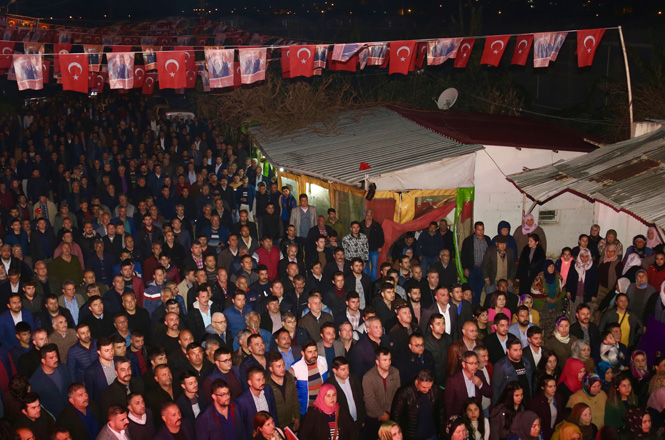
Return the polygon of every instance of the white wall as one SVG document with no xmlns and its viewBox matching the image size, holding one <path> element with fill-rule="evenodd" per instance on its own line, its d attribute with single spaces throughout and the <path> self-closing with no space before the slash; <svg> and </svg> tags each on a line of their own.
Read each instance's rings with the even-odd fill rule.
<svg viewBox="0 0 665 440">
<path fill-rule="evenodd" d="M 553 164 L 558 161 L 572 159 L 585 153 L 567 152 L 554 152 L 550 150 L 530 149 L 517 149 L 513 147 L 487 146 L 485 150 L 476 152 L 474 221 L 484 221 L 486 228 L 486 233 L 491 237 L 495 235 L 498 222 L 502 220 L 508 221 L 512 227 L 511 233 L 520 225 L 523 201 L 522 193 L 510 182 L 506 180 L 505 175 L 522 172 L 524 167 L 531 169 Z M 569 193 L 565 193 L 542 205 L 536 205 L 532 212 L 537 219 L 539 210 L 554 209 L 558 211 L 558 222 L 541 225 L 546 233 L 548 246 L 548 256 L 557 257 L 564 246 L 576 246 L 579 234 L 589 232 L 590 227 L 594 222 L 594 204 L 584 199 Z M 527 211 L 533 202 L 527 198 Z"/>
</svg>

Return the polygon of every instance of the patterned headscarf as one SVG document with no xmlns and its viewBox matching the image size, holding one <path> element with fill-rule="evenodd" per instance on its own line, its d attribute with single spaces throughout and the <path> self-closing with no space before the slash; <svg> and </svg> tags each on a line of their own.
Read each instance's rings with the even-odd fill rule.
<svg viewBox="0 0 665 440">
<path fill-rule="evenodd" d="M 645 433 L 642 428 L 643 420 L 644 416 L 648 414 L 646 410 L 638 407 L 632 407 L 627 410 L 625 418 L 625 430 L 631 433 L 630 438 L 634 438 L 643 439 L 649 437 L 650 432 Z"/>
<path fill-rule="evenodd" d="M 647 376 L 649 372 L 645 369 L 641 370 L 636 368 L 635 363 L 635 359 L 638 355 L 642 355 L 646 358 L 647 357 L 645 352 L 641 350 L 636 350 L 631 354 L 630 367 L 632 374 L 636 379 L 640 380 Z"/>
<path fill-rule="evenodd" d="M 528 235 L 536 230 L 538 226 L 533 215 L 534 214 L 527 214 L 524 218 L 524 220 L 522 226 L 522 232 L 524 235 Z M 532 226 L 527 226 L 527 220 L 531 218 L 534 222 Z"/>
<path fill-rule="evenodd" d="M 594 373 L 590 373 L 592 374 L 587 374 L 583 377 L 582 384 L 582 388 L 584 391 L 584 393 L 591 397 L 595 397 L 595 395 L 591 394 L 591 387 L 597 382 L 601 382 L 601 381 L 600 377 L 596 374 Z"/>
</svg>

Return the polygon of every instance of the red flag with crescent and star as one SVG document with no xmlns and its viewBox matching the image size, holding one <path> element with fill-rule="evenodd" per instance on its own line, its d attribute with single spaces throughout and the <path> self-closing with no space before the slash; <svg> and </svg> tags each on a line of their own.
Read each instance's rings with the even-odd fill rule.
<svg viewBox="0 0 665 440">
<path fill-rule="evenodd" d="M 88 93 L 88 56 L 85 54 L 62 54 L 58 56 L 61 69 L 61 73 L 63 90 L 69 90 L 84 93 Z"/>
<path fill-rule="evenodd" d="M 60 68 L 59 56 L 65 54 L 69 54 L 72 48 L 72 44 L 55 43 L 53 46 L 54 60 L 54 73 L 59 73 L 61 69 Z"/>
<path fill-rule="evenodd" d="M 7 69 L 11 66 L 12 62 L 12 56 L 14 52 L 14 47 L 15 43 L 11 41 L 0 41 L 0 69 Z"/>
<path fill-rule="evenodd" d="M 233 71 L 234 69 L 233 85 L 234 89 L 242 86 L 241 73 L 240 63 L 236 60 L 234 63 Z"/>
<path fill-rule="evenodd" d="M 475 43 L 475 39 L 463 39 L 460 44 L 455 60 L 454 65 L 455 68 L 466 68 L 472 52 Z"/>
<path fill-rule="evenodd" d="M 184 51 L 186 55 L 186 67 L 187 71 L 197 71 L 195 64 L 196 59 L 194 49 L 192 46 L 174 46 L 172 50 L 179 51 Z"/>
<path fill-rule="evenodd" d="M 480 63 L 490 65 L 496 67 L 498 66 L 505 50 L 511 35 L 507 35 L 505 36 L 493 36 L 485 38 L 485 46 Z"/>
<path fill-rule="evenodd" d="M 107 72 L 98 72 L 92 85 L 92 88 L 96 89 L 98 93 L 102 93 L 105 85 L 107 81 Z"/>
<path fill-rule="evenodd" d="M 187 70 L 186 73 L 186 88 L 191 89 L 196 87 L 196 84 L 197 72 L 196 72 L 192 70 Z"/>
<path fill-rule="evenodd" d="M 314 57 L 316 53 L 316 45 L 309 45 L 305 46 L 290 46 L 291 51 L 289 59 L 290 66 L 289 70 L 291 78 L 299 76 L 310 77 L 313 75 L 314 63 Z"/>
<path fill-rule="evenodd" d="M 390 42 L 390 55 L 389 74 L 397 73 L 408 74 L 411 63 L 411 58 L 416 56 L 417 41 L 413 40 L 406 41 L 396 41 Z"/>
<path fill-rule="evenodd" d="M 151 73 L 146 73 L 142 88 L 142 94 L 146 95 L 150 95 L 154 93 L 155 82 L 157 78 L 157 73 L 153 72 L 149 72 Z"/>
<path fill-rule="evenodd" d="M 520 65 L 525 66 L 533 43 L 534 37 L 531 33 L 527 35 L 520 35 L 518 36 L 513 56 L 510 64 L 516 65 Z"/>
<path fill-rule="evenodd" d="M 174 89 L 185 88 L 186 84 L 186 56 L 184 51 L 175 51 L 163 52 L 157 52 L 157 68 L 159 80 L 159 85 L 160 89 L 164 89 L 169 88 Z"/>
<path fill-rule="evenodd" d="M 281 57 L 280 60 L 280 65 L 282 70 L 282 74 L 283 78 L 291 78 L 290 65 L 290 51 L 291 47 L 289 46 L 287 47 L 282 47 L 280 50 Z"/>
<path fill-rule="evenodd" d="M 412 71 L 417 67 L 417 68 L 421 69 L 424 63 L 425 58 L 427 54 L 428 46 L 428 42 L 418 42 L 417 54 L 414 58 L 413 56 L 409 70 Z"/>
<path fill-rule="evenodd" d="M 605 33 L 605 29 L 590 29 L 586 30 L 581 30 L 577 31 L 577 47 L 578 67 L 584 67 L 591 66 L 597 49 Z"/>
<path fill-rule="evenodd" d="M 142 88 L 145 78 L 146 74 L 144 66 L 140 65 L 135 65 L 134 68 L 134 88 Z"/>
</svg>

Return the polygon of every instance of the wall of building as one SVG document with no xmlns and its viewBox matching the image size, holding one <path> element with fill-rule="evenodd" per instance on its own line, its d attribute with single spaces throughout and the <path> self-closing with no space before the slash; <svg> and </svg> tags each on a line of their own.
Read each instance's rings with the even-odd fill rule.
<svg viewBox="0 0 665 440">
<path fill-rule="evenodd" d="M 511 232 L 521 225 L 521 217 L 523 206 L 523 195 L 505 176 L 511 174 L 521 172 L 526 168 L 532 169 L 553 164 L 559 161 L 571 159 L 579 156 L 584 153 L 568 152 L 556 152 L 549 150 L 527 149 L 518 149 L 513 147 L 487 146 L 485 150 L 476 152 L 474 220 L 485 222 L 487 234 L 492 237 L 496 234 L 498 221 L 507 220 L 512 226 Z M 557 210 L 557 218 L 555 222 L 541 224 L 547 236 L 547 254 L 551 257 L 558 257 L 562 248 L 566 246 L 576 246 L 579 234 L 589 232 L 590 227 L 594 222 L 594 204 L 578 196 L 568 193 L 564 193 L 545 204 L 536 206 L 532 211 L 537 220 L 540 210 Z M 526 211 L 533 202 L 527 198 Z"/>
</svg>

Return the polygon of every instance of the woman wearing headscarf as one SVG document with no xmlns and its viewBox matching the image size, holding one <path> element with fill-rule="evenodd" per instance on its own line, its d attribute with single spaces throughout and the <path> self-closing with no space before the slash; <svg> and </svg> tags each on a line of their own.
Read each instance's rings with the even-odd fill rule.
<svg viewBox="0 0 665 440">
<path fill-rule="evenodd" d="M 586 373 L 586 369 L 583 362 L 577 359 L 570 358 L 566 361 L 559 379 L 557 389 L 557 393 L 562 397 L 563 401 L 564 406 L 573 394 L 582 389 L 582 380 Z"/>
<path fill-rule="evenodd" d="M 570 398 L 566 406 L 571 409 L 576 403 L 585 403 L 591 408 L 592 416 L 592 421 L 599 429 L 603 427 L 605 422 L 605 409 L 607 401 L 607 395 L 602 389 L 602 382 L 599 377 L 594 373 L 584 375 L 582 383 L 582 389 L 574 393 Z"/>
<path fill-rule="evenodd" d="M 584 362 L 586 370 L 589 372 L 595 372 L 595 363 L 591 355 L 591 351 L 589 343 L 579 339 L 574 341 L 571 350 L 571 354 L 572 358 L 578 359 Z"/>
<path fill-rule="evenodd" d="M 542 311 L 543 321 L 542 328 L 549 329 L 560 314 L 562 300 L 565 295 L 565 291 L 563 286 L 564 282 L 560 274 L 556 271 L 554 261 L 547 259 L 543 265 L 543 271 L 537 275 L 531 287 L 531 294 L 533 298 L 534 305 L 534 309 Z"/>
<path fill-rule="evenodd" d="M 553 376 L 545 375 L 539 378 L 539 386 L 540 392 L 528 402 L 528 409 L 536 413 L 541 421 L 541 428 L 544 439 L 549 439 L 554 431 L 555 426 L 563 420 L 564 414 L 564 407 L 562 397 L 556 393 L 556 381 Z"/>
<path fill-rule="evenodd" d="M 569 334 L 570 326 L 568 319 L 562 316 L 557 319 L 555 323 L 555 327 L 552 335 L 545 341 L 544 346 L 545 348 L 554 352 L 557 357 L 559 365 L 564 365 L 571 356 L 572 352 L 572 345 L 576 339 Z"/>
<path fill-rule="evenodd" d="M 527 245 L 523 247 L 520 255 L 515 279 L 519 281 L 519 291 L 520 295 L 526 294 L 530 293 L 532 284 L 537 275 L 542 271 L 542 267 L 546 257 L 544 248 L 540 244 L 540 236 L 532 232 L 528 237 Z"/>
<path fill-rule="evenodd" d="M 330 384 L 324 384 L 321 387 L 313 406 L 309 408 L 301 425 L 298 435 L 302 440 L 344 440 L 349 439 L 356 440 L 358 432 L 355 424 L 348 411 L 337 402 L 337 393 L 335 387 Z"/>
<path fill-rule="evenodd" d="M 620 260 L 623 256 L 624 250 L 623 245 L 618 239 L 617 232 L 613 229 L 609 229 L 607 232 L 606 237 L 600 240 L 598 244 L 598 251 L 599 255 L 604 255 L 604 251 L 607 245 L 611 244 L 615 244 L 617 247 L 617 256 Z"/>
<path fill-rule="evenodd" d="M 580 440 L 583 438 L 580 430 L 578 426 L 574 424 L 567 421 L 565 421 L 556 426 L 556 430 L 552 436 L 550 440 Z"/>
<path fill-rule="evenodd" d="M 600 226 L 596 224 L 591 226 L 589 235 L 588 236 L 588 246 L 595 260 L 599 257 L 600 253 L 598 249 L 600 241 L 604 238 L 600 234 Z"/>
<path fill-rule="evenodd" d="M 638 402 L 641 406 L 645 405 L 648 399 L 648 392 L 649 385 L 653 372 L 649 369 L 647 361 L 647 356 L 645 352 L 641 350 L 635 350 L 631 353 L 630 368 L 632 386 Z"/>
<path fill-rule="evenodd" d="M 574 424 L 578 428 L 581 435 L 581 440 L 595 440 L 599 429 L 592 421 L 593 417 L 591 408 L 586 403 L 577 403 L 572 409 L 570 416 L 568 417 L 568 421 Z"/>
<path fill-rule="evenodd" d="M 649 284 L 646 271 L 640 268 L 640 269 L 636 271 L 635 280 L 628 287 L 625 292 L 629 300 L 632 310 L 642 322 L 642 324 L 646 327 L 649 317 L 653 315 L 653 311 L 656 306 L 656 300 L 659 295 L 653 295 L 659 291 Z"/>
<path fill-rule="evenodd" d="M 635 254 L 639 256 L 642 259 L 646 258 L 652 255 L 653 249 L 647 246 L 647 240 L 645 236 L 640 234 L 633 237 L 633 244 L 627 249 L 623 259 L 624 264 L 629 256 Z"/>
<path fill-rule="evenodd" d="M 648 228 L 648 229 L 646 237 L 646 247 L 647 247 L 653 250 L 657 245 L 662 244 L 663 244 L 662 241 L 659 236 L 657 229 L 653 226 L 652 226 Z"/>
<path fill-rule="evenodd" d="M 637 272 L 642 268 L 642 258 L 637 254 L 630 254 L 625 260 L 622 272 L 622 277 L 628 278 L 631 282 L 635 282 Z"/>
<path fill-rule="evenodd" d="M 575 262 L 574 270 L 570 270 L 566 282 L 566 294 L 571 302 L 570 309 L 572 314 L 578 305 L 584 302 L 594 307 L 591 303 L 596 301 L 596 297 L 598 292 L 598 271 L 594 265 L 590 250 L 581 248 L 580 253 Z"/>
<path fill-rule="evenodd" d="M 605 411 L 604 424 L 618 428 L 624 425 L 626 413 L 629 408 L 638 404 L 638 402 L 633 390 L 630 375 L 626 372 L 622 372 L 612 383 L 608 395 Z"/>
<path fill-rule="evenodd" d="M 498 224 L 497 229 L 497 235 L 493 237 L 492 242 L 491 240 L 492 245 L 496 245 L 496 241 L 497 237 L 502 236 L 506 236 L 506 241 L 507 247 L 513 250 L 513 254 L 516 258 L 519 254 L 518 246 L 514 237 L 510 235 L 511 226 L 510 223 L 502 219 Z"/>
<path fill-rule="evenodd" d="M 633 440 L 637 439 L 642 440 L 649 440 L 658 438 L 652 429 L 652 422 L 650 414 L 644 409 L 637 407 L 632 407 L 627 411 L 626 418 L 626 423 L 620 434 L 620 438 L 624 440 Z"/>
<path fill-rule="evenodd" d="M 663 416 L 663 412 L 665 409 L 665 387 L 661 387 L 651 394 L 648 400 L 647 405 L 647 412 L 651 415 L 652 423 L 652 429 L 656 432 L 663 426 L 664 422 Z"/>
<path fill-rule="evenodd" d="M 614 288 L 617 279 L 621 277 L 623 266 L 622 262 L 617 256 L 617 250 L 616 245 L 610 244 L 605 247 L 603 255 L 598 266 L 598 271 L 599 287 L 597 297 L 598 304 L 600 303 L 610 290 Z"/>
<path fill-rule="evenodd" d="M 511 425 L 511 433 L 508 438 L 508 440 L 541 440 L 541 422 L 537 414 L 532 411 L 523 411 L 515 416 Z"/>
<path fill-rule="evenodd" d="M 605 361 L 600 361 L 596 367 L 595 372 L 600 378 L 603 383 L 603 390 L 608 393 L 614 378 L 613 375 L 614 371 L 612 367 L 609 363 Z"/>
<path fill-rule="evenodd" d="M 547 245 L 546 237 L 543 229 L 536 224 L 534 214 L 527 214 L 524 218 L 522 225 L 516 229 L 513 235 L 516 242 L 517 248 L 520 252 L 524 247 L 528 245 L 528 238 L 529 234 L 536 233 L 540 238 L 541 247 L 546 251 Z"/>
</svg>

